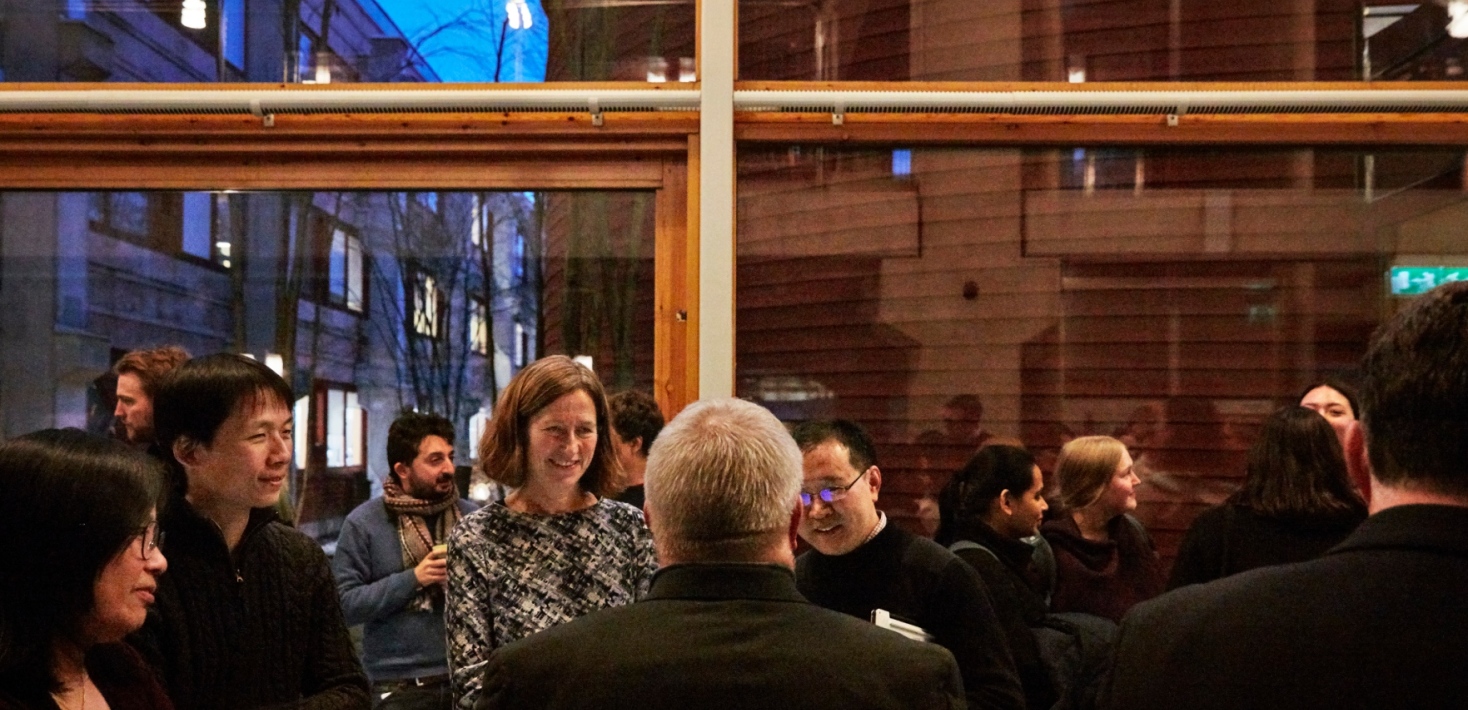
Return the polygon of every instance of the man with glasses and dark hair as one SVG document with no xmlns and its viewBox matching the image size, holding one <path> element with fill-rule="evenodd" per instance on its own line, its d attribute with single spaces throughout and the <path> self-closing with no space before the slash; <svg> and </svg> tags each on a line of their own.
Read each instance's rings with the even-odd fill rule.
<svg viewBox="0 0 1468 710">
<path fill-rule="evenodd" d="M 661 565 L 645 598 L 635 604 L 594 612 L 496 649 L 490 656 L 476 710 L 559 710 L 571 708 L 628 708 L 666 710 L 956 710 L 964 706 L 960 677 L 951 654 L 936 645 L 915 642 L 806 602 L 797 591 L 792 572 L 796 526 L 803 512 L 798 499 L 802 457 L 786 429 L 769 411 L 743 400 L 725 399 L 692 403 L 670 422 L 651 449 L 646 472 L 646 513 Z"/>
<path fill-rule="evenodd" d="M 1008 646 L 981 579 L 974 570 L 940 545 L 896 528 L 876 506 L 882 481 L 871 437 L 855 422 L 838 419 L 806 422 L 796 426 L 792 433 L 803 454 L 803 486 L 799 497 L 805 509 L 798 534 L 814 548 L 798 557 L 796 571 L 799 588 L 804 597 L 823 607 L 882 624 L 889 618 L 914 635 L 924 635 L 953 653 L 962 674 L 970 708 L 1024 708 L 1025 701 Z"/>
<path fill-rule="evenodd" d="M 286 484 L 293 448 L 292 393 L 283 379 L 261 363 L 235 354 L 218 354 L 187 361 L 164 381 L 154 401 L 154 422 L 159 442 L 181 469 L 186 486 L 176 492 L 159 523 L 167 535 L 168 573 L 160 579 L 155 610 L 134 640 L 158 670 L 176 709 L 227 710 L 268 707 L 288 707 L 314 710 L 368 708 L 367 684 L 349 637 L 326 556 L 315 541 L 277 520 L 275 506 Z"/>
</svg>

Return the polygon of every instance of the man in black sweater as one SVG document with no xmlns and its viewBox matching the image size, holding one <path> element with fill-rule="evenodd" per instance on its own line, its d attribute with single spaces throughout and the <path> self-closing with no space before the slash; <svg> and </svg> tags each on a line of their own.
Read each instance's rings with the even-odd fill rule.
<svg viewBox="0 0 1468 710">
<path fill-rule="evenodd" d="M 800 593 L 816 604 L 869 621 L 880 610 L 896 620 L 921 627 L 933 641 L 951 651 L 959 664 L 970 708 L 1017 709 L 1025 707 L 1025 700 L 1005 638 L 978 573 L 941 546 L 892 526 L 875 505 L 881 485 L 881 474 L 870 438 L 858 424 L 841 419 L 802 423 L 792 432 L 803 454 L 804 483 L 800 497 L 807 510 L 798 534 L 814 548 L 797 558 L 796 575 Z"/>
<path fill-rule="evenodd" d="M 133 641 L 157 668 L 177 709 L 226 710 L 280 706 L 316 710 L 368 708 L 367 683 L 348 636 L 327 559 L 315 541 L 276 520 L 273 508 L 283 489 L 292 453 L 292 393 L 280 376 L 255 361 L 230 353 L 189 360 L 164 383 L 154 402 L 154 422 L 159 439 L 181 469 L 188 486 L 173 499 L 160 521 L 171 569 L 160 579 L 155 610 Z"/>
</svg>

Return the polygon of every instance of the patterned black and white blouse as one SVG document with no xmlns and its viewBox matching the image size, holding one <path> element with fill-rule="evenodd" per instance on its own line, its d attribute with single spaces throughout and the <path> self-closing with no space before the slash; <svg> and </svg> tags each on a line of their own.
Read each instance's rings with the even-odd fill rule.
<svg viewBox="0 0 1468 710">
<path fill-rule="evenodd" d="M 448 589 L 445 619 L 456 707 L 471 709 L 479 694 L 485 662 L 494 648 L 599 609 L 629 604 L 644 595 L 657 564 L 652 539 L 641 511 L 630 505 L 604 499 L 584 510 L 554 515 L 515 512 L 502 504 L 490 504 L 460 521 L 448 542 Z"/>
</svg>

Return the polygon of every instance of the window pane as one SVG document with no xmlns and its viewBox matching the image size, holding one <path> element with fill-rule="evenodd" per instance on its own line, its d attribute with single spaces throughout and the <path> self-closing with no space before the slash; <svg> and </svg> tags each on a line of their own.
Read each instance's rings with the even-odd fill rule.
<svg viewBox="0 0 1468 710">
<path fill-rule="evenodd" d="M 361 466 L 364 459 L 362 430 L 363 424 L 362 418 L 363 412 L 360 406 L 357 392 L 348 390 L 345 394 L 345 466 Z"/>
<path fill-rule="evenodd" d="M 738 0 L 740 79 L 752 80 L 905 81 L 1336 81 L 1366 79 L 1415 80 L 1456 80 L 1464 77 L 1464 39 L 1449 36 L 1446 2 L 1404 4 L 1393 1 L 1328 0 L 1304 5 L 1255 0 L 1219 3 L 1202 0 L 1038 0 L 991 2 L 964 0 L 838 0 L 821 3 L 793 3 L 780 0 Z"/>
<path fill-rule="evenodd" d="M 326 466 L 331 467 L 340 467 L 345 465 L 346 404 L 343 390 L 331 389 L 326 392 Z"/>
<path fill-rule="evenodd" d="M 900 524 L 930 534 L 936 524 L 935 493 L 982 442 L 1021 442 L 1037 454 L 1048 477 L 1060 444 L 1080 435 L 1109 434 L 1130 442 L 1143 481 L 1138 512 L 1169 561 L 1192 517 L 1236 488 L 1260 422 L 1277 406 L 1297 401 L 1306 384 L 1355 366 L 1378 322 L 1411 296 L 1394 296 L 1387 287 L 1390 267 L 1448 267 L 1436 272 L 1414 271 L 1406 280 L 1468 275 L 1468 249 L 1463 152 L 1302 150 L 912 149 L 906 171 L 893 171 L 893 151 L 747 146 L 740 149 L 738 170 L 737 391 L 789 420 L 846 416 L 868 427 L 878 444 L 884 474 L 882 503 Z"/>
<path fill-rule="evenodd" d="M 470 418 L 489 407 L 518 368 L 544 354 L 593 355 L 609 389 L 653 387 L 653 201 L 651 192 L 438 192 L 438 209 L 430 212 L 401 192 L 231 192 L 225 209 L 250 237 L 233 243 L 230 268 L 182 252 L 147 245 L 150 225 L 172 214 L 177 240 L 194 192 L 0 192 L 0 337 L 12 366 L 0 373 L 0 441 L 48 427 L 76 426 L 100 433 L 109 431 L 116 398 L 105 377 L 112 362 L 128 350 L 177 343 L 197 356 L 220 352 L 247 352 L 263 363 L 279 362 L 296 395 L 293 495 L 305 530 L 329 540 L 345 513 L 373 493 L 387 474 L 385 445 L 389 425 L 403 407 L 446 415 L 461 434 L 456 449 L 471 451 Z M 330 298 L 332 234 L 346 246 L 345 274 L 362 285 L 361 311 L 344 308 Z M 416 272 L 431 280 L 437 297 L 429 301 L 441 338 L 413 337 L 412 281 Z M 470 244 L 475 196 L 498 220 L 487 249 Z M 132 207 L 140 213 L 141 238 L 110 226 L 109 217 Z M 486 319 L 482 353 L 471 348 L 471 320 L 476 311 Z M 328 473 L 326 469 L 361 465 L 366 473 Z M 336 220 L 337 231 L 321 231 L 321 215 Z"/>
<path fill-rule="evenodd" d="M 0 80 L 34 82 L 235 82 L 294 83 L 395 82 L 693 81 L 694 0 L 657 0 L 653 2 L 587 2 L 580 0 L 350 0 L 249 4 L 243 0 L 142 2 L 67 0 L 60 8 L 53 2 L 12 2 L 0 27 L 0 46 L 8 48 L 0 62 Z M 285 16 L 290 6 L 299 6 L 299 17 Z M 293 35 L 281 42 L 282 27 Z"/>
</svg>

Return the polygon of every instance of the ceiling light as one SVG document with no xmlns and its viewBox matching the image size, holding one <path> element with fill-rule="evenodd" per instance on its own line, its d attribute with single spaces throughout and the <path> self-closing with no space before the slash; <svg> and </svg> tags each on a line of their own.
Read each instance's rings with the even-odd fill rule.
<svg viewBox="0 0 1468 710">
<path fill-rule="evenodd" d="M 180 18 L 180 22 L 184 27 L 192 29 L 204 29 L 207 23 L 206 18 L 206 6 L 204 0 L 183 0 Z"/>
<path fill-rule="evenodd" d="M 1450 36 L 1460 39 L 1468 38 L 1468 1 L 1462 0 L 1452 0 L 1448 3 L 1447 10 L 1450 20 L 1447 26 L 1447 31 Z"/>
</svg>

